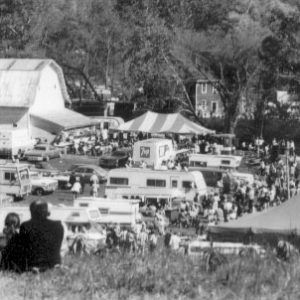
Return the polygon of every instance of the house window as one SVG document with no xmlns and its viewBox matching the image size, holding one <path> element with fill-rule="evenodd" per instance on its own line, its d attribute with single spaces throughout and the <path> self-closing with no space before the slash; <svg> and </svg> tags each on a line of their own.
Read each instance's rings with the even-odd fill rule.
<svg viewBox="0 0 300 300">
<path fill-rule="evenodd" d="M 177 188 L 178 182 L 177 184 L 177 180 L 172 180 L 172 188 Z"/>
<path fill-rule="evenodd" d="M 207 100 L 202 100 L 201 103 L 202 109 L 206 110 L 207 108 Z"/>
<path fill-rule="evenodd" d="M 128 185 L 128 178 L 119 178 L 111 177 L 110 180 L 110 184 L 123 185 Z"/>
<path fill-rule="evenodd" d="M 191 187 L 193 186 L 191 181 L 182 181 L 182 188 L 189 189 L 193 188 Z"/>
<path fill-rule="evenodd" d="M 202 94 L 206 94 L 207 92 L 207 83 L 201 83 L 201 92 Z"/>
<path fill-rule="evenodd" d="M 217 112 L 217 108 L 218 106 L 217 102 L 213 101 L 212 104 L 212 113 L 216 113 Z"/>
<path fill-rule="evenodd" d="M 165 180 L 151 179 L 147 179 L 147 186 L 156 187 L 166 187 L 166 182 Z"/>
</svg>

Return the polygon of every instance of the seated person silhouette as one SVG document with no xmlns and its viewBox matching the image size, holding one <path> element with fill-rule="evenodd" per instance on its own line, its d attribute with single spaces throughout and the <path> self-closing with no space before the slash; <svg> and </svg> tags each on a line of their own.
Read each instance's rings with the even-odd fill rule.
<svg viewBox="0 0 300 300">
<path fill-rule="evenodd" d="M 40 200 L 31 203 L 30 208 L 31 218 L 32 219 L 21 224 L 20 231 L 20 237 L 24 251 L 23 259 L 24 258 L 27 271 L 37 270 L 42 271 L 52 268 L 56 265 L 61 263 L 60 251 L 64 234 L 64 230 L 61 222 L 48 219 L 50 214 L 47 203 Z"/>
<path fill-rule="evenodd" d="M 23 258 L 22 260 L 23 251 L 22 246 L 20 242 L 19 232 L 20 226 L 20 219 L 18 214 L 14 213 L 9 213 L 5 219 L 3 233 L 3 240 L 5 245 L 1 252 L 1 261 L 0 265 L 2 270 L 20 272 L 24 271 Z"/>
</svg>

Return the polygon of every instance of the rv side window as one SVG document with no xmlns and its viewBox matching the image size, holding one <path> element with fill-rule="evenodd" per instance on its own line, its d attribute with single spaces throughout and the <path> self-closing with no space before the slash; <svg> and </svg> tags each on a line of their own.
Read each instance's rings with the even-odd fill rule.
<svg viewBox="0 0 300 300">
<path fill-rule="evenodd" d="M 153 179 L 147 179 L 147 186 L 156 187 L 166 187 L 166 182 L 165 180 Z"/>
<path fill-rule="evenodd" d="M 109 209 L 107 208 L 99 208 L 100 213 L 103 215 L 105 215 L 106 213 L 106 216 L 109 212 Z"/>
<path fill-rule="evenodd" d="M 4 175 L 4 179 L 7 181 L 16 181 L 17 178 L 16 173 L 12 172 L 5 172 Z"/>
<path fill-rule="evenodd" d="M 123 185 L 128 185 L 128 178 L 121 178 L 111 177 L 110 180 L 110 184 Z"/>
<path fill-rule="evenodd" d="M 195 166 L 195 162 L 194 161 L 190 161 L 189 164 L 192 168 L 193 167 Z"/>
<path fill-rule="evenodd" d="M 192 182 L 190 181 L 182 181 L 182 188 L 191 189 L 192 187 Z"/>
<path fill-rule="evenodd" d="M 201 161 L 196 161 L 194 165 L 196 167 L 207 167 L 207 162 Z"/>
<path fill-rule="evenodd" d="M 176 180 L 172 180 L 172 188 L 177 188 L 178 185 L 178 181 Z"/>
<path fill-rule="evenodd" d="M 221 160 L 221 164 L 224 165 L 230 165 L 230 160 Z"/>
<path fill-rule="evenodd" d="M 28 170 L 21 170 L 20 172 L 20 176 L 21 180 L 25 180 L 30 178 L 29 177 Z"/>
</svg>

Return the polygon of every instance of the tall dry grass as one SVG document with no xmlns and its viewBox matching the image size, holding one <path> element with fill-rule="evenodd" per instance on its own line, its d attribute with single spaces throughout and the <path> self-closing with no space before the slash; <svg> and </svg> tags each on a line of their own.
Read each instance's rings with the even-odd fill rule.
<svg viewBox="0 0 300 300">
<path fill-rule="evenodd" d="M 62 268 L 51 270 L 37 275 L 31 274 L 24 274 L 20 275 L 5 273 L 0 274 L 0 299 L 129 299 L 273 299 L 296 299 L 300 297 L 300 263 L 298 259 L 288 263 L 278 261 L 271 253 L 262 258 L 252 255 L 248 255 L 244 257 L 230 257 L 228 263 L 219 267 L 214 273 L 206 271 L 204 259 L 197 258 L 193 259 L 182 254 L 168 253 L 162 249 L 144 256 L 131 254 L 107 254 L 102 257 L 98 256 L 81 258 L 67 257 Z"/>
</svg>

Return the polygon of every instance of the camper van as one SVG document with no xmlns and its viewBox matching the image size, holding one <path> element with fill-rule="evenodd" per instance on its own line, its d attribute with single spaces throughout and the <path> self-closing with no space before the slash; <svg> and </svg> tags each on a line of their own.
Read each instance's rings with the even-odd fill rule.
<svg viewBox="0 0 300 300">
<path fill-rule="evenodd" d="M 95 208 L 86 208 L 66 206 L 61 207 L 59 206 L 52 206 L 50 209 L 50 215 L 48 219 L 59 220 L 68 225 L 79 224 L 86 224 L 95 222 L 96 223 L 100 223 L 101 219 L 101 215 L 99 211 Z M 30 211 L 28 206 L 8 206 L 6 207 L 2 207 L 0 211 L 0 232 L 3 232 L 4 222 L 5 218 L 7 214 L 13 212 L 18 214 L 20 218 L 21 222 L 27 221 L 31 218 Z"/>
<path fill-rule="evenodd" d="M 173 170 L 157 170 L 137 168 L 125 168 L 123 169 L 114 169 L 108 172 L 108 180 L 105 189 L 105 194 L 109 195 L 109 190 L 121 188 L 143 188 L 152 191 L 158 189 L 175 189 L 184 192 L 185 198 L 192 201 L 197 193 L 201 196 L 207 196 L 207 186 L 201 172 L 197 171 L 188 172 Z"/>
<path fill-rule="evenodd" d="M 175 157 L 175 152 L 173 146 L 172 140 L 166 139 L 156 139 L 152 138 L 154 139 L 149 139 L 136 142 L 133 147 L 133 163 L 139 163 L 143 162 L 150 166 L 156 168 L 154 169 L 160 168 L 163 162 Z"/>
<path fill-rule="evenodd" d="M 204 167 L 218 168 L 229 169 L 237 169 L 240 165 L 242 160 L 242 156 L 219 155 L 201 154 L 190 154 L 189 157 L 189 169 L 192 170 L 198 170 L 199 167 L 203 168 Z"/>
<path fill-rule="evenodd" d="M 31 192 L 31 185 L 29 175 L 29 170 L 27 165 L 23 164 L 15 163 L 4 160 L 0 160 L 0 193 L 13 196 L 15 200 L 20 199 L 27 195 Z"/>
<path fill-rule="evenodd" d="M 97 198 L 91 197 L 81 197 L 74 200 L 74 207 L 87 208 L 97 208 L 101 214 L 101 218 L 100 223 L 103 224 L 117 223 L 121 226 L 131 226 L 141 222 L 141 216 L 139 212 L 139 201 L 129 201 L 122 199 Z"/>
</svg>

